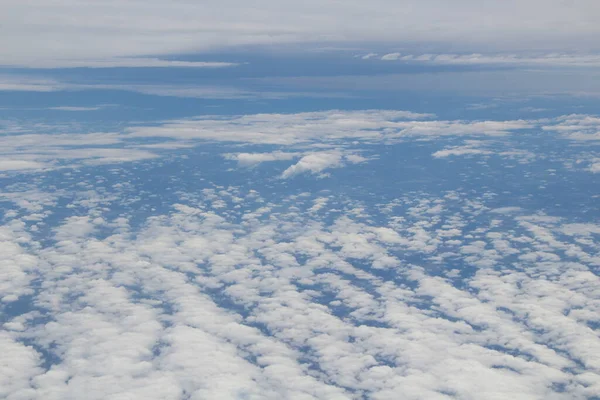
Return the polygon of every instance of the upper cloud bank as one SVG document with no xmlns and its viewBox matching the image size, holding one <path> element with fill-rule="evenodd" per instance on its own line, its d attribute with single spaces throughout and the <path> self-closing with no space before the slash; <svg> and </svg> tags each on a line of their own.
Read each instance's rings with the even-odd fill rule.
<svg viewBox="0 0 600 400">
<path fill-rule="evenodd" d="M 438 0 L 408 0 L 401 2 L 390 0 L 327 2 L 312 0 L 300 2 L 280 2 L 270 0 L 248 3 L 234 0 L 194 2 L 179 0 L 164 2 L 156 0 L 123 2 L 115 0 L 90 1 L 60 0 L 33 0 L 28 2 L 4 0 L 0 19 L 0 65 L 44 67 L 61 66 L 94 66 L 119 57 L 152 56 L 200 52 L 232 46 L 298 43 L 368 42 L 373 43 L 427 43 L 452 44 L 453 48 L 497 50 L 575 50 L 590 51 L 598 48 L 596 39 L 600 33 L 600 27 L 596 22 L 600 14 L 600 6 L 596 0 L 580 0 L 569 2 L 558 0 L 515 0 L 488 2 L 469 0 L 446 1 Z"/>
</svg>

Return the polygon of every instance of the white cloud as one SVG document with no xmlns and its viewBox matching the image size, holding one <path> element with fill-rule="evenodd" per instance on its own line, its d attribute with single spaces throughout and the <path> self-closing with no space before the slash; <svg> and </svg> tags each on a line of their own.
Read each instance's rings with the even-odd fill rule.
<svg viewBox="0 0 600 400">
<path fill-rule="evenodd" d="M 574 223 L 572 224 L 565 224 L 561 229 L 565 234 L 570 235 L 580 235 L 587 236 L 591 234 L 596 234 L 600 235 L 600 225 L 596 225 L 591 223 Z"/>
<path fill-rule="evenodd" d="M 327 169 L 350 164 L 359 164 L 374 158 L 363 145 L 390 144 L 406 141 L 465 137 L 464 145 L 447 147 L 432 154 L 437 158 L 456 156 L 480 155 L 487 156 L 494 155 L 526 164 L 544 156 L 511 146 L 510 141 L 490 140 L 502 136 L 507 136 L 517 131 L 539 127 L 550 132 L 555 131 L 568 138 L 578 140 L 592 140 L 596 132 L 598 118 L 590 115 L 575 115 L 559 117 L 554 119 L 498 121 L 436 120 L 434 114 L 423 114 L 406 111 L 374 110 L 352 111 L 329 110 L 328 111 L 288 114 L 258 114 L 238 116 L 205 116 L 188 119 L 165 121 L 149 126 L 129 126 L 120 133 L 97 133 L 81 134 L 74 132 L 75 126 L 52 126 L 34 123 L 19 124 L 12 122 L 6 126 L 0 139 L 0 171 L 20 171 L 86 165 L 94 165 L 146 160 L 159 157 L 162 151 L 192 147 L 203 141 L 248 145 L 270 145 L 273 151 L 256 152 L 225 153 L 224 157 L 237 161 L 240 166 L 250 166 L 269 161 L 283 161 L 303 157 L 298 163 L 284 171 L 283 177 L 290 177 L 299 173 L 310 172 L 317 174 Z M 594 171 L 595 158 L 585 156 L 589 171 Z M 155 138 L 155 143 L 147 143 L 146 138 Z M 55 108 L 74 110 L 68 106 Z"/>
<path fill-rule="evenodd" d="M 42 163 L 35 161 L 22 160 L 7 158 L 0 158 L 0 171 L 24 170 L 35 169 L 41 169 L 47 166 Z"/>
<path fill-rule="evenodd" d="M 232 86 L 190 85 L 154 84 L 134 84 L 130 83 L 116 84 L 88 83 L 76 83 L 65 80 L 57 80 L 47 78 L 6 74 L 0 76 L 0 91 L 51 92 L 64 91 L 111 90 L 139 93 L 147 95 L 170 97 L 216 99 L 275 99 L 298 98 L 343 98 L 349 96 L 342 91 L 330 91 L 326 93 L 319 91 L 272 91 L 244 89 Z M 62 111 L 92 111 L 86 107 L 63 106 L 47 108 Z M 40 108 L 26 108 L 33 110 Z"/>
<path fill-rule="evenodd" d="M 3 313 L 0 337 L 0 398 L 54 400 L 69 398 L 114 399 L 296 398 L 301 399 L 397 398 L 416 399 L 515 398 L 582 399 L 600 396 L 600 340 L 593 328 L 600 322 L 600 297 L 598 225 L 577 223 L 517 207 L 501 207 L 489 191 L 479 197 L 469 189 L 435 196 L 407 190 L 389 203 L 367 205 L 330 191 L 262 197 L 260 192 L 223 185 L 207 188 L 203 182 L 185 194 L 172 183 L 160 209 L 147 216 L 134 203 L 145 193 L 123 170 L 115 171 L 119 184 L 104 186 L 94 170 L 73 176 L 75 187 L 59 179 L 43 193 L 37 180 L 1 189 L 0 200 L 9 202 L 0 227 L 0 307 L 10 307 L 17 299 L 26 305 Z M 570 137 L 575 131 L 592 136 L 597 123 L 594 116 L 571 116 L 539 121 L 439 121 L 434 115 L 395 111 L 333 111 L 293 114 L 263 114 L 229 117 L 207 116 L 127 129 L 125 133 L 42 133 L 46 126 L 8 126 L 0 138 L 0 167 L 19 165 L 78 166 L 151 159 L 164 151 L 207 141 L 221 142 L 224 151 L 252 150 L 224 155 L 246 167 L 263 162 L 300 160 L 280 174 L 285 179 L 301 174 L 321 175 L 330 169 L 368 161 L 372 144 L 431 139 L 432 146 L 474 136 L 479 139 L 438 151 L 437 157 L 489 153 L 493 143 L 501 156 L 521 155 L 520 150 L 499 148 L 513 131 L 542 126 Z M 51 229 L 38 240 L 35 233 L 45 223 Z M 147 144 L 146 137 L 157 137 L 157 143 Z"/>
<path fill-rule="evenodd" d="M 139 149 L 134 145 L 125 144 L 121 135 L 114 133 L 91 133 L 87 134 L 71 133 L 53 133 L 50 129 L 47 134 L 39 133 L 33 134 L 18 132 L 22 134 L 6 134 L 0 137 L 0 171 L 32 171 L 65 167 L 71 167 L 83 164 L 96 165 L 146 160 L 158 157 L 158 155 L 147 150 L 142 145 Z M 29 126 L 25 125 L 22 130 L 44 131 L 44 126 Z M 73 129 L 73 127 L 65 127 L 63 132 Z"/>
<path fill-rule="evenodd" d="M 367 60 L 365 59 L 370 59 L 377 56 L 377 53 L 368 53 L 368 54 L 361 56 L 361 59 Z"/>
<path fill-rule="evenodd" d="M 276 161 L 286 161 L 301 158 L 298 162 L 285 170 L 282 175 L 284 179 L 299 174 L 307 172 L 315 174 L 319 173 L 326 169 L 342 167 L 345 163 L 356 164 L 365 162 L 370 159 L 353 153 L 339 151 L 334 151 L 313 153 L 309 152 L 288 152 L 278 151 L 267 153 L 233 153 L 223 154 L 224 158 L 237 161 L 239 166 L 246 167 L 253 167 L 261 163 Z"/>
<path fill-rule="evenodd" d="M 344 157 L 346 161 L 347 161 L 353 164 L 359 164 L 365 162 L 369 160 L 369 158 L 364 157 L 358 154 L 346 154 Z"/>
<path fill-rule="evenodd" d="M 9 334 L 4 331 L 0 331 L 0 345 L 3 350 L 0 356 L 0 396 L 4 398 L 16 398 L 26 396 L 30 389 L 30 379 L 43 372 L 38 366 L 39 356 L 33 348 L 26 346 L 11 338 Z"/>
<path fill-rule="evenodd" d="M 386 54 L 381 57 L 381 60 L 388 61 L 392 61 L 400 59 L 401 53 L 392 53 Z"/>
<path fill-rule="evenodd" d="M 95 111 L 99 110 L 103 108 L 102 106 L 89 107 L 71 106 L 58 106 L 56 107 L 49 107 L 50 110 L 65 111 L 76 112 Z"/>
<path fill-rule="evenodd" d="M 452 156 L 484 156 L 484 158 L 488 158 L 487 156 L 495 155 L 504 158 L 518 161 L 518 162 L 523 164 L 531 162 L 536 159 L 537 155 L 529 151 L 516 148 L 507 143 L 497 142 L 487 142 L 480 140 L 465 140 L 464 144 L 459 146 L 452 146 L 442 150 L 436 151 L 431 155 L 435 158 L 446 158 Z"/>
<path fill-rule="evenodd" d="M 434 117 L 430 114 L 420 114 L 403 111 L 370 110 L 362 111 L 332 111 L 291 114 L 261 114 L 219 118 L 209 117 L 201 117 L 193 119 L 171 121 L 160 126 L 128 128 L 129 137 L 167 137 L 188 140 L 202 140 L 283 145 L 303 144 L 312 142 L 325 144 L 342 140 L 358 140 L 366 142 L 391 142 L 413 137 L 426 136 L 456 136 L 460 135 L 473 136 L 485 135 L 494 136 L 506 135 L 515 130 L 532 128 L 536 125 L 535 121 L 518 120 L 514 121 L 421 121 Z"/>
<path fill-rule="evenodd" d="M 36 0 L 25 4 L 16 0 L 4 0 L 0 23 L 0 47 L 4 50 L 0 64 L 42 67 L 118 64 L 123 56 L 131 64 L 157 64 L 155 59 L 136 60 L 138 56 L 178 54 L 218 49 L 233 46 L 313 43 L 318 46 L 349 43 L 396 43 L 414 45 L 439 43 L 457 48 L 496 49 L 512 51 L 535 49 L 559 50 L 572 49 L 587 50 L 597 48 L 595 40 L 599 33 L 596 21 L 599 12 L 595 0 L 579 0 L 576 7 L 558 0 L 511 1 L 509 7 L 504 3 L 490 2 L 474 7 L 471 0 L 454 1 L 451 6 L 441 0 L 419 1 L 413 0 L 400 4 L 393 0 L 351 1 L 341 7 L 336 3 L 326 3 L 310 0 L 300 5 L 267 0 L 251 5 L 241 2 L 224 3 L 211 1 L 200 4 L 177 0 L 165 4 L 156 0 L 123 2 L 114 0 L 90 3 L 67 0 L 56 1 Z M 178 62 L 160 61 L 171 66 Z"/>
<path fill-rule="evenodd" d="M 34 64 L 34 68 L 75 68 L 79 67 L 92 68 L 123 68 L 168 67 L 201 68 L 219 68 L 232 67 L 238 65 L 237 63 L 221 62 L 177 61 L 143 57 L 131 58 L 118 57 L 120 58 L 97 59 L 99 60 L 89 59 L 84 60 L 54 59 L 46 61 L 41 64 Z M 28 66 L 27 64 L 22 66 Z"/>
<path fill-rule="evenodd" d="M 335 152 L 322 152 L 309 154 L 304 156 L 295 164 L 286 169 L 281 176 L 284 179 L 292 177 L 296 175 L 305 173 L 318 174 L 329 168 L 338 168 L 343 166 L 342 153 L 337 151 Z"/>
<path fill-rule="evenodd" d="M 506 206 L 508 207 L 504 207 L 496 208 L 489 211 L 493 213 L 505 214 L 509 214 L 523 211 L 524 210 L 520 207 L 514 206 Z"/>
<path fill-rule="evenodd" d="M 0 91 L 4 91 L 49 92 L 64 90 L 66 85 L 65 84 L 53 79 L 43 78 L 28 77 L 16 75 L 8 75 L 4 74 L 0 76 Z"/>
<path fill-rule="evenodd" d="M 570 139 L 580 141 L 589 141 L 600 140 L 600 118 L 596 116 L 576 114 L 572 114 L 559 117 L 553 120 L 549 121 L 552 124 L 547 124 L 542 127 L 543 130 L 548 131 L 553 131 L 561 134 Z"/>
<path fill-rule="evenodd" d="M 438 64 L 439 65 L 511 65 L 534 66 L 540 67 L 545 66 L 580 67 L 595 67 L 600 66 L 600 55 L 594 54 L 557 54 L 555 53 L 543 55 L 490 54 L 422 54 L 418 55 L 412 54 L 401 55 L 400 53 L 390 53 L 381 57 L 381 60 L 388 61 L 394 61 L 399 60 L 405 62 Z"/>
<path fill-rule="evenodd" d="M 240 166 L 251 167 L 264 162 L 278 161 L 287 160 L 291 160 L 301 156 L 301 153 L 293 153 L 277 151 L 276 152 L 266 153 L 243 153 L 225 154 L 224 158 L 237 161 Z"/>
<path fill-rule="evenodd" d="M 443 212 L 469 202 L 474 207 L 486 207 L 470 194 L 455 194 L 445 200 L 408 194 L 404 201 L 410 204 L 403 225 L 363 223 L 348 216 L 349 209 L 329 224 L 314 215 L 286 209 L 287 204 L 272 204 L 277 210 L 264 210 L 260 196 L 233 189 L 206 191 L 204 200 L 174 206 L 172 213 L 150 217 L 139 231 L 120 221 L 120 230 L 103 239 L 92 236 L 96 208 L 89 209 L 88 215 L 68 218 L 56 232 L 58 243 L 32 250 L 43 260 L 37 266 L 44 290 L 36 295 L 38 304 L 46 308 L 53 321 L 40 323 L 32 317 L 16 317 L 11 326 L 23 325 L 27 329 L 10 331 L 16 339 L 26 334 L 37 346 L 44 346 L 60 357 L 48 372 L 37 367 L 37 352 L 9 358 L 20 361 L 9 386 L 3 386 L 9 399 L 24 389 L 32 399 L 59 399 L 64 397 L 174 399 L 186 394 L 193 398 L 352 398 L 357 393 L 370 398 L 395 398 L 400 389 L 406 398 L 465 398 L 476 392 L 487 398 L 506 397 L 571 399 L 597 395 L 600 382 L 600 367 L 594 354 L 600 343 L 586 323 L 598 320 L 597 278 L 585 265 L 553 259 L 545 261 L 523 259 L 518 269 L 495 269 L 489 262 L 506 263 L 496 246 L 522 255 L 539 254 L 539 246 L 549 246 L 547 254 L 559 254 L 564 244 L 542 228 L 563 229 L 560 220 L 546 218 L 509 232 L 467 227 L 475 209 L 463 208 L 458 215 Z M 460 278 L 463 286 L 454 286 L 444 275 L 432 275 L 418 265 L 399 263 L 398 255 L 417 254 L 427 258 L 441 245 L 452 247 L 463 263 L 479 265 L 473 277 Z M 211 202 L 241 196 L 246 206 L 259 212 L 239 223 L 231 210 L 211 210 Z M 297 207 L 325 212 L 333 206 L 321 198 L 308 195 L 286 199 Z M 447 233 L 449 227 L 474 236 L 467 244 L 455 243 Z M 219 295 L 241 308 L 218 305 L 209 293 L 216 289 Z M 376 268 L 387 268 L 390 279 L 374 273 Z M 494 214 L 508 222 L 514 217 Z M 399 285 L 408 279 L 412 285 Z"/>
<path fill-rule="evenodd" d="M 585 398 L 600 394 L 599 338 L 587 324 L 599 322 L 600 298 L 598 277 L 591 271 L 598 244 L 582 249 L 564 232 L 594 232 L 593 226 L 574 226 L 547 215 L 516 219 L 508 213 L 490 213 L 484 199 L 459 191 L 440 197 L 410 192 L 385 208 L 392 210 L 376 224 L 367 210 L 344 196 L 303 194 L 272 202 L 255 191 L 220 187 L 181 195 L 189 200 L 149 217 L 135 228 L 127 213 L 113 220 L 108 211 L 128 200 L 127 194 L 117 192 L 106 202 L 80 202 L 70 215 L 63 215 L 50 240 L 21 247 L 14 245 L 24 235 L 26 213 L 9 217 L 12 228 L 0 230 L 14 251 L 8 252 L 28 278 L 35 276 L 41 290 L 31 290 L 38 311 L 11 316 L 0 332 L 0 366 L 9 378 L 0 387 L 2 397 L 53 400 L 84 397 L 92 399 L 267 398 L 345 399 L 354 397 L 423 399 L 467 398 L 474 393 L 486 398 Z M 442 246 L 474 273 L 464 276 L 446 270 Z M 43 213 L 56 207 L 43 193 L 15 192 L 20 200 L 37 198 Z M 239 198 L 244 210 L 214 208 L 216 201 L 228 202 Z M 499 229 L 483 222 L 473 226 L 473 218 L 483 221 L 493 218 L 512 225 L 510 229 Z M 40 367 L 44 355 L 38 349 L 55 356 L 47 370 Z M 29 281 L 16 281 L 15 287 L 29 289 Z M 423 261 L 405 262 L 407 255 Z M 99 193 L 85 193 L 88 198 L 100 197 Z M 83 194 L 68 192 L 65 199 Z M 26 338 L 33 348 L 18 342 Z"/>
<path fill-rule="evenodd" d="M 488 150 L 480 149 L 466 146 L 464 147 L 459 147 L 448 149 L 441 150 L 436 152 L 432 154 L 433 157 L 438 158 L 445 158 L 451 156 L 477 155 L 485 155 L 494 154 Z"/>
</svg>

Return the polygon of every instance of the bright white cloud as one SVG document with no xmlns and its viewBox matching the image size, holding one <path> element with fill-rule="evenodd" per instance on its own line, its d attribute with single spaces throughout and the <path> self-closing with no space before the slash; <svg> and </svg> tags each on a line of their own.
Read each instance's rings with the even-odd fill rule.
<svg viewBox="0 0 600 400">
<path fill-rule="evenodd" d="M 33 294 L 44 319 L 34 312 L 12 316 L 0 332 L 3 349 L 0 359 L 1 394 L 8 399 L 117 398 L 144 399 L 214 398 L 265 398 L 350 399 L 359 396 L 392 400 L 400 391 L 406 399 L 467 398 L 474 393 L 486 398 L 587 398 L 600 394 L 600 339 L 588 325 L 598 323 L 600 312 L 599 278 L 591 270 L 599 244 L 584 248 L 562 233 L 595 233 L 596 227 L 567 224 L 549 216 L 514 217 L 505 213 L 487 214 L 485 199 L 457 191 L 439 198 L 410 193 L 383 208 L 389 219 L 375 225 L 369 218 L 352 217 L 358 205 L 351 202 L 329 223 L 317 216 L 332 211 L 339 199 L 300 194 L 266 206 L 258 192 L 231 188 L 205 190 L 199 200 L 174 205 L 169 213 L 152 216 L 137 230 L 124 218 L 100 218 L 105 206 L 126 200 L 121 193 L 105 204 L 91 203 L 69 216 L 53 231 L 56 240 L 13 251 L 16 261 L 25 251 L 42 289 Z M 463 277 L 446 268 L 442 247 L 475 271 Z M 475 215 L 517 225 L 508 230 L 470 223 Z M 246 210 L 213 208 L 215 201 L 228 201 L 241 198 Z M 10 243 L 18 239 L 21 219 L 13 215 L 14 232 L 1 237 Z M 55 356 L 50 370 L 39 367 L 43 355 L 36 348 Z M 398 259 L 410 254 L 427 260 L 427 268 Z M 506 268 L 513 256 L 518 256 L 518 267 Z M 35 347 L 19 344 L 25 336 Z M 96 237 L 96 228 L 111 234 Z"/>
<path fill-rule="evenodd" d="M 296 175 L 305 173 L 318 174 L 322 173 L 325 169 L 341 167 L 343 164 L 341 152 L 320 152 L 306 155 L 300 159 L 297 163 L 291 166 L 284 171 L 281 176 L 284 179 L 292 177 Z"/>
</svg>

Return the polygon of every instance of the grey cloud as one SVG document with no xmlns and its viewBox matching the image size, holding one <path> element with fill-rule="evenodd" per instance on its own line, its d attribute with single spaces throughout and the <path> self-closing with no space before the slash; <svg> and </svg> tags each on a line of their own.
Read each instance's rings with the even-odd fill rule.
<svg viewBox="0 0 600 400">
<path fill-rule="evenodd" d="M 524 49 L 597 49 L 598 26 L 596 22 L 600 11 L 595 0 L 579 0 L 575 5 L 558 0 L 541 0 L 490 2 L 483 3 L 466 0 L 448 2 L 440 0 L 398 2 L 389 0 L 363 1 L 347 1 L 343 5 L 312 0 L 300 4 L 267 0 L 252 4 L 236 1 L 211 1 L 199 3 L 179 0 L 166 3 L 158 1 L 115 1 L 89 2 L 37 0 L 26 4 L 15 0 L 5 0 L 0 21 L 0 47 L 4 48 L 0 64 L 41 67 L 64 66 L 93 66 L 119 64 L 118 57 L 126 57 L 133 64 L 157 64 L 156 60 L 136 61 L 131 57 L 190 53 L 233 46 L 299 43 L 316 43 L 321 46 L 333 43 L 365 42 L 392 43 L 399 41 L 421 44 L 441 43 L 464 47 L 495 48 L 507 50 Z"/>
</svg>

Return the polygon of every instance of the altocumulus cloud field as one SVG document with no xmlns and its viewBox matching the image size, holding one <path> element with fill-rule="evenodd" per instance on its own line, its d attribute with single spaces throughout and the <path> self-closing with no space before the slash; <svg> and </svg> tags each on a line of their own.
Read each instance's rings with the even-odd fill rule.
<svg viewBox="0 0 600 400">
<path fill-rule="evenodd" d="M 600 399 L 600 104 L 598 31 L 599 5 L 591 1 L 440 1 L 258 2 L 58 1 L 3 2 L 0 20 L 0 324 L 0 398 L 13 400 L 94 399 L 126 400 L 273 399 L 582 399 Z"/>
</svg>

